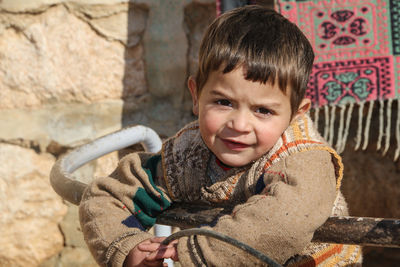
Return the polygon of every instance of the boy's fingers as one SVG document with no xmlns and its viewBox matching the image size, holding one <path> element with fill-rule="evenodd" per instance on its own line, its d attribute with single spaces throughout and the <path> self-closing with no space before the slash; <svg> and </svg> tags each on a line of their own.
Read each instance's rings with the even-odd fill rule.
<svg viewBox="0 0 400 267">
<path fill-rule="evenodd" d="M 160 243 L 165 239 L 167 238 L 165 237 L 153 237 L 149 240 L 153 243 Z"/>
<path fill-rule="evenodd" d="M 157 250 L 152 252 L 146 256 L 146 261 L 151 261 L 164 259 L 163 254 L 164 256 L 165 250 L 166 249 L 161 248 Z"/>
<path fill-rule="evenodd" d="M 160 246 L 160 243 L 141 243 L 138 245 L 138 249 L 142 251 L 151 252 L 158 250 Z"/>
<path fill-rule="evenodd" d="M 158 250 L 161 246 L 163 247 L 167 247 L 174 246 L 178 243 L 178 240 L 175 240 L 170 243 L 167 246 L 163 245 L 161 245 L 161 242 L 166 238 L 164 237 L 154 237 L 148 240 L 150 242 L 143 242 L 138 245 L 138 247 L 141 251 L 152 252 Z"/>
<path fill-rule="evenodd" d="M 146 260 L 158 260 L 162 259 L 171 258 L 176 261 L 177 261 L 177 252 L 175 247 L 173 246 L 170 246 L 166 247 L 160 247 L 158 250 L 151 253 L 146 257 Z"/>
</svg>

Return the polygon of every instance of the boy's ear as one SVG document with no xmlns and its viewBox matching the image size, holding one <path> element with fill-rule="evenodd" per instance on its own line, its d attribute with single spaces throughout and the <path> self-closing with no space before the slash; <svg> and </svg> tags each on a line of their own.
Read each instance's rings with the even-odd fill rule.
<svg viewBox="0 0 400 267">
<path fill-rule="evenodd" d="M 308 112 L 311 107 L 311 100 L 307 98 L 303 98 L 296 113 L 294 114 L 293 119 L 295 119 L 303 115 L 307 112 Z"/>
<path fill-rule="evenodd" d="M 188 80 L 188 87 L 190 91 L 192 97 L 193 111 L 194 115 L 198 116 L 199 110 L 198 103 L 197 88 L 195 79 L 191 76 L 190 76 Z"/>
</svg>

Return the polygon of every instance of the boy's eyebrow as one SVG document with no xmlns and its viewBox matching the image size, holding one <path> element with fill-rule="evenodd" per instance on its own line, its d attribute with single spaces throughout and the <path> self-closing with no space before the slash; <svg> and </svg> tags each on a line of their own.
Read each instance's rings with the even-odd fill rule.
<svg viewBox="0 0 400 267">
<path fill-rule="evenodd" d="M 263 104 L 269 107 L 270 108 L 278 108 L 282 106 L 282 103 L 280 102 L 271 102 L 269 103 Z"/>
<path fill-rule="evenodd" d="M 275 108 L 279 108 L 283 105 L 282 104 L 281 102 L 270 102 L 264 103 L 256 102 L 252 105 L 257 106 L 266 106 L 266 107 L 274 109 Z M 210 93 L 211 95 L 219 97 L 228 97 L 229 99 L 229 94 L 225 94 L 224 92 L 214 89 L 212 89 Z"/>
<path fill-rule="evenodd" d="M 214 89 L 212 89 L 210 93 L 211 95 L 220 96 L 225 96 L 227 95 L 222 92 L 218 90 Z"/>
</svg>

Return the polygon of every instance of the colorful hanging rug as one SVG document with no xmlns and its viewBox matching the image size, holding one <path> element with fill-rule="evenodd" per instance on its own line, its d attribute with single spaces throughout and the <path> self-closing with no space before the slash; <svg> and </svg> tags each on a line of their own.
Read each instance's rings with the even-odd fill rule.
<svg viewBox="0 0 400 267">
<path fill-rule="evenodd" d="M 379 103 L 379 135 L 377 142 L 377 147 L 384 155 L 388 150 L 394 126 L 397 145 L 395 152 L 395 160 L 399 159 L 400 149 L 400 5 L 400 0 L 280 0 L 276 0 L 276 7 L 278 11 L 290 20 L 298 25 L 308 38 L 313 46 L 316 57 L 309 83 L 307 95 L 312 101 L 316 114 L 314 119 L 317 120 L 321 109 L 325 116 L 324 136 L 331 144 L 335 141 L 336 149 L 341 153 L 345 146 L 354 105 L 358 104 L 358 126 L 356 140 L 356 150 L 360 147 L 366 149 L 369 137 L 370 125 L 374 104 Z M 395 125 L 391 125 L 393 100 L 397 102 L 397 117 Z M 339 114 L 339 128 L 335 122 L 335 114 Z"/>
</svg>

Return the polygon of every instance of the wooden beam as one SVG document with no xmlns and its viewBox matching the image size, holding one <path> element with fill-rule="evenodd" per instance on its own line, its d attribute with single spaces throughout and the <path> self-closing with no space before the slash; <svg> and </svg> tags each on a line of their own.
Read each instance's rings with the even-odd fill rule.
<svg viewBox="0 0 400 267">
<path fill-rule="evenodd" d="M 373 218 L 365 217 L 330 217 L 321 227 L 316 230 L 312 241 L 319 242 L 349 244 L 355 244 L 365 246 L 374 246 L 400 248 L 400 219 Z M 211 225 L 215 223 L 219 217 L 231 213 L 232 207 L 219 207 L 213 208 L 201 206 L 196 206 L 184 204 L 174 204 L 171 208 L 162 213 L 157 219 L 157 223 L 179 227 L 184 229 L 189 228 L 198 227 L 202 225 Z"/>
</svg>

